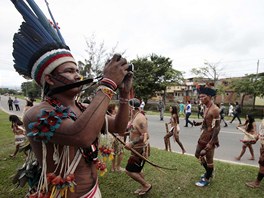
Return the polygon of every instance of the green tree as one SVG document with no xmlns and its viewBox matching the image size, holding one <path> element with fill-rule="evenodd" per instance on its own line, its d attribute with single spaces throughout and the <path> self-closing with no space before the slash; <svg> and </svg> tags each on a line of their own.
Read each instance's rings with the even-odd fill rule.
<svg viewBox="0 0 264 198">
<path fill-rule="evenodd" d="M 264 96 L 264 85 L 263 87 L 264 83 L 264 76 L 260 76 L 259 78 L 258 76 L 256 83 L 255 82 L 256 95 L 262 97 Z"/>
<path fill-rule="evenodd" d="M 135 65 L 134 78 L 134 89 L 136 97 L 142 98 L 147 103 L 148 99 L 156 94 L 154 93 L 163 91 L 165 94 L 166 87 L 170 84 L 174 83 L 178 84 L 182 82 L 183 78 L 182 73 L 172 68 L 172 62 L 169 58 L 152 54 L 152 55 L 135 59 L 131 61 Z"/>
<path fill-rule="evenodd" d="M 241 106 L 243 106 L 245 96 L 248 95 L 253 95 L 257 93 L 256 85 L 258 84 L 253 75 L 247 75 L 247 76 L 237 79 L 235 79 L 231 80 L 231 84 L 230 86 L 236 93 L 241 95 Z"/>
<path fill-rule="evenodd" d="M 27 81 L 29 82 L 24 82 L 21 84 L 21 88 L 23 95 L 31 98 L 40 98 L 41 96 L 41 89 L 37 84 L 35 81 Z"/>
<path fill-rule="evenodd" d="M 217 95 L 221 95 L 222 99 L 221 97 L 222 102 L 224 102 L 224 95 L 227 89 L 227 87 L 225 85 L 221 84 L 219 86 L 218 84 L 216 88 L 217 90 Z"/>
<path fill-rule="evenodd" d="M 0 88 L 0 94 L 11 94 L 10 91 L 10 89 L 8 88 Z"/>
</svg>

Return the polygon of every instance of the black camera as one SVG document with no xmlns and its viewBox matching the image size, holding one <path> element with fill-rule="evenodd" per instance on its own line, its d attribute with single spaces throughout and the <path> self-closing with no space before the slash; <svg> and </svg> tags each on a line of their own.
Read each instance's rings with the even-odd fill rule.
<svg viewBox="0 0 264 198">
<path fill-rule="evenodd" d="M 134 71 L 134 66 L 131 62 L 128 66 L 127 71 L 135 72 Z"/>
</svg>

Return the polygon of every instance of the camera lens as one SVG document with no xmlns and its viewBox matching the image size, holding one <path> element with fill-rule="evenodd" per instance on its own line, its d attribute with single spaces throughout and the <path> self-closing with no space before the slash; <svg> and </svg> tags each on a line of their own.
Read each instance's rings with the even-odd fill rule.
<svg viewBox="0 0 264 198">
<path fill-rule="evenodd" d="M 129 71 L 133 72 L 134 70 L 134 66 L 131 62 L 128 66 L 127 71 Z"/>
</svg>

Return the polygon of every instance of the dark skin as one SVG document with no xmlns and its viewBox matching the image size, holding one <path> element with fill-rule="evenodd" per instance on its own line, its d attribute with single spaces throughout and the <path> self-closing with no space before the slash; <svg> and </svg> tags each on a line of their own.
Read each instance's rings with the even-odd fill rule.
<svg viewBox="0 0 264 198">
<path fill-rule="evenodd" d="M 141 113 L 139 113 L 139 109 L 131 110 L 133 123 L 133 126 L 134 130 L 130 132 L 130 142 L 127 142 L 125 146 L 125 148 L 129 150 L 129 149 L 145 145 L 146 142 L 149 138 L 148 129 L 148 125 L 146 117 Z M 130 172 L 126 170 L 126 174 L 136 181 L 137 182 L 141 184 L 141 188 L 137 189 L 136 191 L 137 193 L 136 194 L 140 193 L 142 191 L 147 191 L 151 186 L 151 184 L 146 181 L 144 177 L 143 172 L 137 173 L 139 172 Z M 144 152 L 143 155 L 145 155 Z"/>
<path fill-rule="evenodd" d="M 80 93 L 80 88 L 77 87 L 53 96 L 62 102 L 63 105 L 69 107 L 77 116 L 78 118 L 75 122 L 71 119 L 63 119 L 61 124 L 50 141 L 46 144 L 47 148 L 47 172 L 53 172 L 56 167 L 52 158 L 54 144 L 64 145 L 68 145 L 70 150 L 70 159 L 72 160 L 79 147 L 85 148 L 90 146 L 95 140 L 102 129 L 105 121 L 105 116 L 110 100 L 102 91 L 98 91 L 90 104 L 84 112 L 79 109 L 75 102 L 75 97 Z M 127 61 L 119 55 L 114 55 L 105 67 L 103 71 L 103 77 L 108 78 L 115 82 L 120 88 L 122 84 L 122 89 L 120 89 L 120 97 L 127 99 L 129 98 L 129 92 L 132 86 L 132 79 L 133 75 L 126 70 L 128 67 Z M 75 182 L 77 183 L 74 194 L 69 192 L 67 197 L 80 197 L 89 191 L 95 184 L 97 177 L 96 168 L 94 163 L 89 164 L 82 158 L 76 169 L 75 173 Z M 52 88 L 58 87 L 65 84 L 62 83 L 51 76 L 58 74 L 66 78 L 71 82 L 75 82 L 80 81 L 80 75 L 76 65 L 72 61 L 61 65 L 55 69 L 52 73 L 45 76 L 45 82 Z M 123 103 L 119 105 L 119 110 L 115 118 L 108 116 L 108 128 L 110 132 L 116 132 L 121 133 L 126 130 L 129 112 L 127 103 Z M 39 115 L 41 109 L 49 110 L 53 110 L 53 107 L 48 103 L 44 101 L 28 110 L 23 118 L 27 133 L 29 131 L 28 126 L 29 123 L 37 121 L 37 115 Z M 37 142 L 30 138 L 30 142 L 39 162 L 42 163 L 42 146 L 40 142 Z"/>
<path fill-rule="evenodd" d="M 200 98 L 201 101 L 206 107 L 204 115 L 207 115 L 208 117 L 209 118 L 205 119 L 207 126 L 211 126 L 211 124 L 215 118 L 217 120 L 215 124 L 215 127 L 210 129 L 211 131 L 212 129 L 212 135 L 211 139 L 208 143 L 205 148 L 205 150 L 209 150 L 212 148 L 213 142 L 214 144 L 217 140 L 218 135 L 219 133 L 220 121 L 218 120 L 219 118 L 219 108 L 214 104 L 213 103 L 211 99 L 211 96 L 209 96 L 205 94 L 200 94 L 199 98 Z"/>
<path fill-rule="evenodd" d="M 198 123 L 194 122 L 194 126 L 198 126 L 202 124 L 201 132 L 202 130 L 202 132 L 198 141 L 198 142 L 195 153 L 195 157 L 199 159 L 206 170 L 205 176 L 204 180 L 208 181 L 212 175 L 212 173 L 214 166 L 213 160 L 214 154 L 214 150 L 215 146 L 218 146 L 218 136 L 220 129 L 220 113 L 219 109 L 213 102 L 211 96 L 204 94 L 200 94 L 199 97 L 201 101 L 206 107 L 204 114 L 204 119 L 202 123 Z"/>
<path fill-rule="evenodd" d="M 207 125 L 207 126 L 211 126 L 214 119 L 216 120 L 215 123 L 215 127 L 213 128 L 209 128 L 209 130 L 212 130 L 212 135 L 211 139 L 207 144 L 205 148 L 205 150 L 210 150 L 215 142 L 217 141 L 217 136 L 218 138 L 220 124 L 219 117 L 219 108 L 214 104 L 213 103 L 211 99 L 211 96 L 204 94 L 200 94 L 199 97 L 201 101 L 206 107 L 204 114 L 206 116 L 205 119 L 204 119 Z M 202 124 L 202 122 L 194 122 L 194 126 L 198 126 Z"/>
</svg>

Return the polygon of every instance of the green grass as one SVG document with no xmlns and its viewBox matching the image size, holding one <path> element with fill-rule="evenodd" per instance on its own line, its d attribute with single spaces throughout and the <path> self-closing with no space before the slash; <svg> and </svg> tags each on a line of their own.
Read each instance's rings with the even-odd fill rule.
<svg viewBox="0 0 264 198">
<path fill-rule="evenodd" d="M 172 171 L 164 170 L 164 173 L 154 168 L 148 164 L 145 165 L 144 170 L 145 178 L 154 186 L 148 194 L 142 197 L 160 198 L 191 197 L 191 198 L 195 197 L 226 198 L 224 197 L 237 198 L 242 197 L 259 198 L 264 196 L 264 181 L 259 189 L 250 189 L 245 186 L 245 182 L 255 179 L 258 171 L 257 167 L 230 164 L 218 161 L 215 162 L 216 169 L 214 178 L 209 187 L 199 188 L 193 184 L 198 180 L 200 175 L 204 172 L 204 170 L 197 160 L 191 156 L 168 152 L 153 148 L 152 147 L 150 160 L 162 166 L 177 168 L 177 171 Z M 15 188 L 11 181 L 11 176 L 15 173 L 17 168 L 21 167 L 23 163 L 23 159 L 24 155 L 21 153 L 14 159 L 8 157 L 15 149 L 13 137 L 8 120 L 8 115 L 1 111 L 0 112 L 0 143 L 1 147 L 0 154 L 0 198 L 22 198 L 26 194 L 27 188 Z M 140 186 L 124 173 L 107 172 L 106 176 L 99 177 L 100 189 L 104 198 L 121 198 L 136 197 L 132 192 Z M 124 167 L 129 155 L 129 151 L 125 151 L 125 155 L 122 166 Z M 110 169 L 110 164 L 108 164 L 108 169 Z"/>
</svg>

